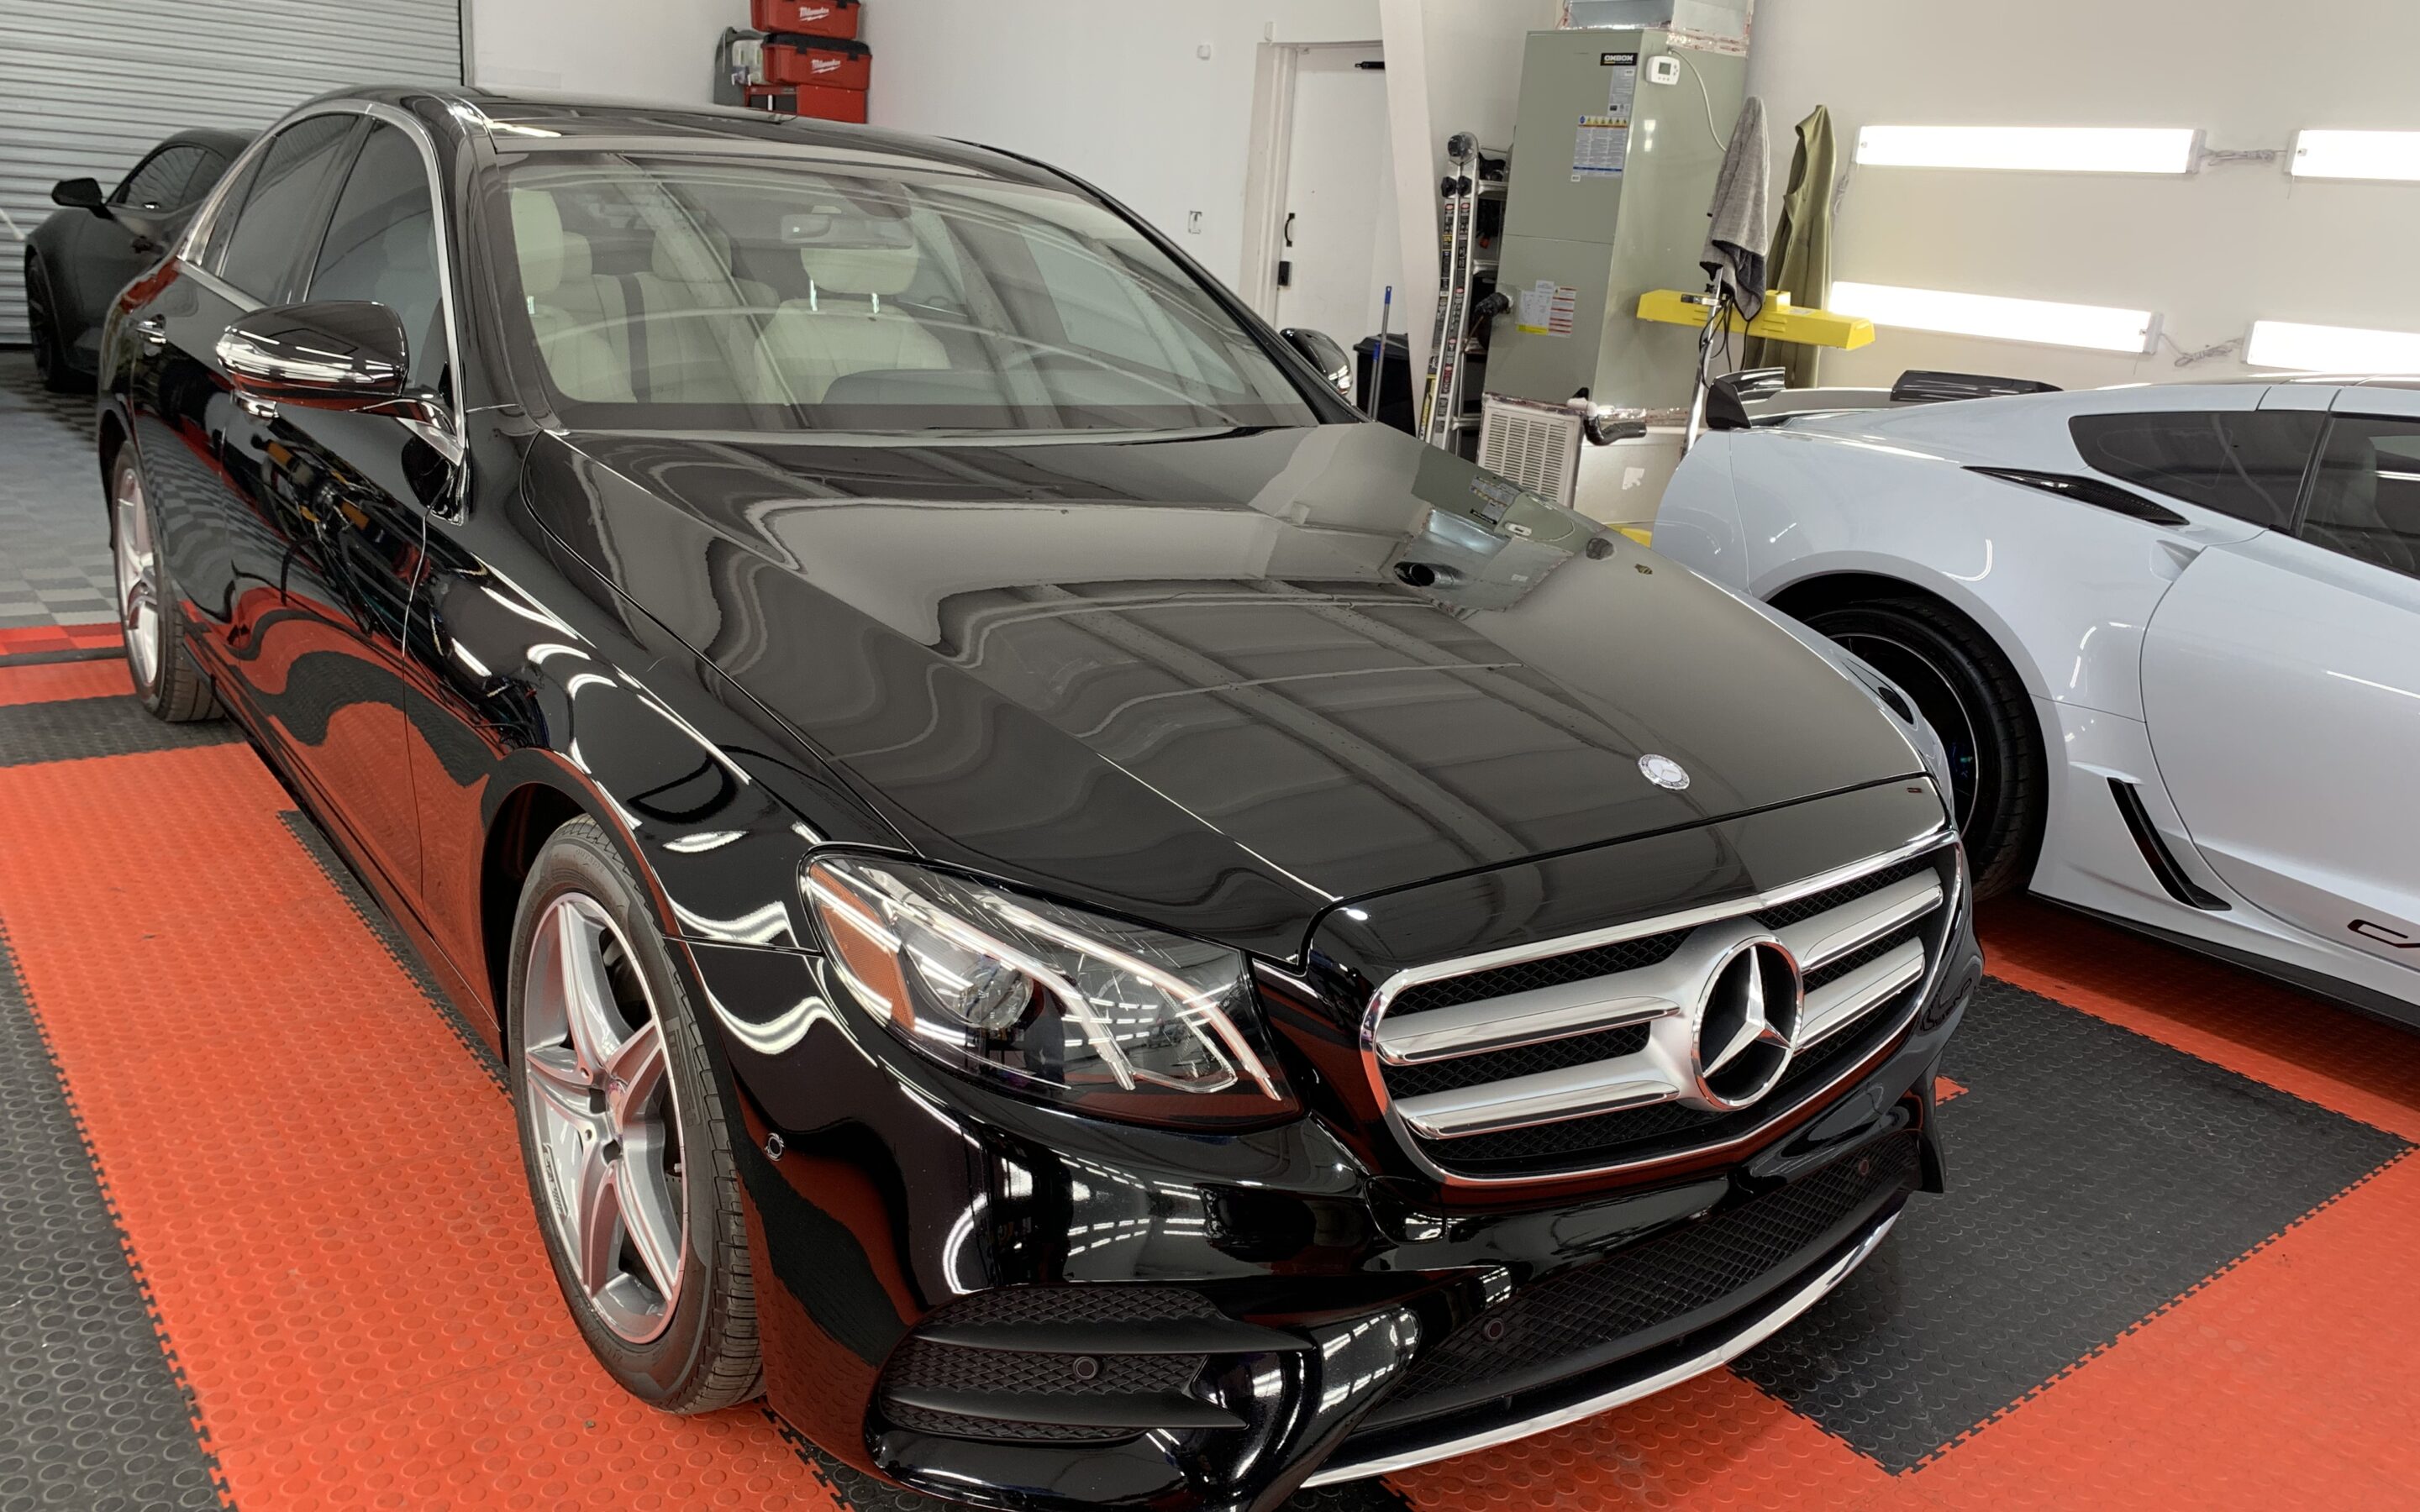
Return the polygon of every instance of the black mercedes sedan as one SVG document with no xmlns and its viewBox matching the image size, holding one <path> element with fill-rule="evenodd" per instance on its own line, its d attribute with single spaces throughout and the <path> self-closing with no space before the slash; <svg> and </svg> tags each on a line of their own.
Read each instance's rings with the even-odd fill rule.
<svg viewBox="0 0 2420 1512">
<path fill-rule="evenodd" d="M 1981 970 L 1936 747 L 1900 692 L 1838 650 L 1571 512 L 1352 412 L 1307 359 L 1135 216 L 1046 165 L 970 146 L 762 116 L 391 88 L 303 105 L 243 156 L 165 262 L 125 290 L 108 323 L 99 430 L 135 688 L 163 719 L 233 716 L 320 819 L 507 1067 L 535 1206 L 570 1315 L 614 1378 L 666 1412 L 703 1412 L 758 1396 L 831 1455 L 908 1487 L 995 1506 L 1243 1507 L 1539 1431 L 1705 1371 L 1788 1324 L 1871 1253 L 1913 1194 L 1940 1188 L 1931 1072 Z"/>
<path fill-rule="evenodd" d="M 153 147 L 109 191 L 90 177 L 61 180 L 50 191 L 53 203 L 60 207 L 26 238 L 23 264 L 29 340 L 37 374 L 53 391 L 70 391 L 92 380 L 103 320 L 116 296 L 132 279 L 161 259 L 193 212 L 253 138 L 247 132 L 198 128 L 172 135 Z"/>
</svg>

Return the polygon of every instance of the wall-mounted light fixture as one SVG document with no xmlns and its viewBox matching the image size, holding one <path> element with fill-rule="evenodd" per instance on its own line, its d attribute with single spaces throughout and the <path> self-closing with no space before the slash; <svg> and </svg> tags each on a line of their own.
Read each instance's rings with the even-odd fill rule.
<svg viewBox="0 0 2420 1512">
<path fill-rule="evenodd" d="M 1867 165 L 2086 173 L 2183 175 L 2193 171 L 2200 135 L 2195 129 L 2141 128 L 1916 126 L 1879 125 L 1860 129 L 1855 162 Z"/>
<path fill-rule="evenodd" d="M 2259 320 L 2253 324 L 2243 361 L 2250 366 L 2330 374 L 2420 374 L 2420 332 Z"/>
<path fill-rule="evenodd" d="M 2420 180 L 2420 131 L 2331 130 L 2306 130 L 2299 131 L 2288 164 L 2294 177 L 2402 181 Z"/>
<path fill-rule="evenodd" d="M 1825 301 L 1828 308 L 1846 315 L 1862 316 L 1876 324 L 1941 332 L 2137 354 L 2149 352 L 2157 333 L 2157 316 L 2148 311 L 1837 281 Z"/>
</svg>

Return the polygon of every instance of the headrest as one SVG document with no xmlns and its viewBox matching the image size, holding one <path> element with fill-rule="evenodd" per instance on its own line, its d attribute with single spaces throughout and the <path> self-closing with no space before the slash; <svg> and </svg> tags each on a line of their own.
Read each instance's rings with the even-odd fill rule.
<svg viewBox="0 0 2420 1512">
<path fill-rule="evenodd" d="M 651 255 L 651 271 L 659 278 L 682 282 L 726 285 L 732 281 L 731 240 L 726 235 L 712 227 L 701 227 L 695 235 L 676 238 L 659 232 L 654 239 Z"/>
<path fill-rule="evenodd" d="M 851 205 L 823 204 L 806 213 L 784 216 L 782 226 L 783 241 L 800 248 L 803 266 L 815 285 L 824 292 L 855 295 L 897 295 L 913 285 L 921 265 L 921 255 L 906 220 L 899 217 L 872 214 Z"/>
<path fill-rule="evenodd" d="M 843 294 L 891 296 L 902 293 L 915 283 L 921 261 L 918 250 L 912 246 L 902 249 L 810 249 L 801 252 L 802 262 L 811 279 L 821 291 Z"/>
<path fill-rule="evenodd" d="M 592 279 L 594 270 L 591 244 L 588 237 L 565 230 L 560 239 L 560 280 L 564 285 Z"/>
<path fill-rule="evenodd" d="M 565 252 L 566 236 L 554 197 L 547 192 L 516 187 L 509 192 L 517 256 L 524 291 L 533 300 L 553 293 L 566 277 Z"/>
<path fill-rule="evenodd" d="M 380 237 L 380 253 L 386 266 L 391 269 L 423 271 L 433 268 L 433 245 L 429 218 L 423 215 L 404 218 L 391 224 Z"/>
</svg>

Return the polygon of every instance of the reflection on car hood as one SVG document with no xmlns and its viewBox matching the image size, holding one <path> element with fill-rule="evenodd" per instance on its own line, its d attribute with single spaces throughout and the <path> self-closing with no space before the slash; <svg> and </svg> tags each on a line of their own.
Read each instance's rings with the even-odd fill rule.
<svg viewBox="0 0 2420 1512">
<path fill-rule="evenodd" d="M 1171 440 L 996 440 L 577 435 L 533 456 L 528 495 L 549 529 L 866 790 L 904 835 L 930 856 L 1283 956 L 1322 905 L 1436 877 L 1679 826 L 1919 771 L 1919 760 L 1861 691 L 1792 637 L 1687 571 L 1445 454 L 1373 424 Z M 1658 786 L 1641 772 L 1651 752 L 1687 770 L 1685 790 Z"/>
</svg>

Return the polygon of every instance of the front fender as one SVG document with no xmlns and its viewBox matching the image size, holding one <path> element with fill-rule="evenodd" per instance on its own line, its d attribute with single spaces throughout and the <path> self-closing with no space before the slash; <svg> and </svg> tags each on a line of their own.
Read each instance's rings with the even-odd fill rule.
<svg viewBox="0 0 2420 1512">
<path fill-rule="evenodd" d="M 1948 603 L 1984 628 L 2037 698 L 2141 718 L 2140 660 L 2144 626 L 2182 564 L 2200 547 L 2188 530 L 2169 530 L 1970 471 L 1954 460 L 1816 436 L 1776 432 L 1733 449 L 1731 472 L 1749 593 L 1765 600 L 1825 578 L 1865 574 L 1908 583 Z"/>
</svg>

